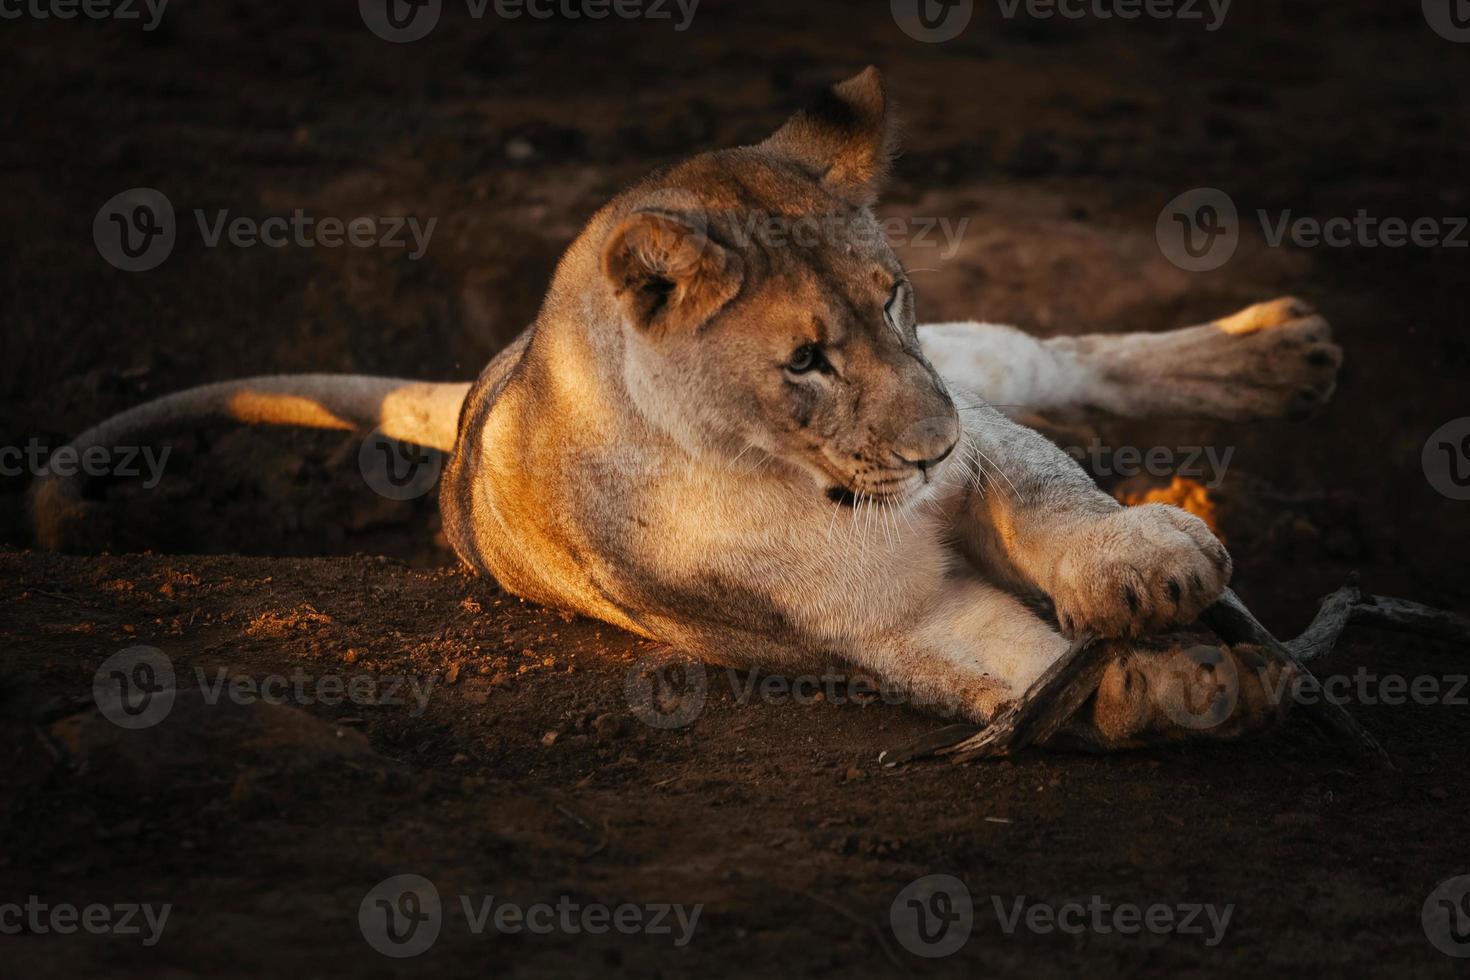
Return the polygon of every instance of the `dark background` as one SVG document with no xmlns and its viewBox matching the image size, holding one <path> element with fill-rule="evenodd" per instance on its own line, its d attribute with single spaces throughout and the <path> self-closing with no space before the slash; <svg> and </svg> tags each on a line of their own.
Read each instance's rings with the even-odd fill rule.
<svg viewBox="0 0 1470 980">
<path fill-rule="evenodd" d="M 1316 599 L 1357 571 L 1369 589 L 1465 610 L 1466 505 L 1436 493 L 1419 464 L 1426 438 L 1467 409 L 1467 248 L 1268 248 L 1254 212 L 1446 218 L 1470 212 L 1470 47 L 1435 35 L 1416 2 L 1235 3 L 1218 32 L 1198 22 L 1005 19 L 985 1 L 958 40 L 924 45 L 898 29 L 886 2 L 704 0 L 684 33 L 671 21 L 471 20 L 453 0 L 429 38 L 398 46 L 371 35 L 352 3 L 172 2 L 154 32 L 136 22 L 0 21 L 4 278 L 0 290 L 0 445 L 58 444 L 104 416 L 182 386 L 258 373 L 329 370 L 466 380 L 533 318 L 555 259 L 594 209 L 633 178 L 701 150 L 761 139 L 815 87 L 879 64 L 904 117 L 904 147 L 882 213 L 970 220 L 956 255 L 909 248 L 923 320 L 990 319 L 1049 334 L 1183 327 L 1283 293 L 1302 296 L 1330 318 L 1347 357 L 1337 398 L 1317 419 L 1238 426 L 1103 423 L 1093 430 L 1108 444 L 1235 447 L 1231 468 L 1214 498 L 1244 598 L 1285 635 L 1305 623 Z M 1211 974 L 1251 965 L 1452 973 L 1418 927 L 1418 906 L 1436 882 L 1466 868 L 1464 743 L 1470 707 L 1363 708 L 1401 765 L 1393 780 L 1370 780 L 1299 724 L 1249 747 L 1187 749 L 1102 760 L 1047 758 L 982 769 L 875 770 L 877 751 L 934 723 L 908 710 L 741 707 L 725 697 L 688 732 L 598 734 L 589 717 L 625 714 L 620 679 L 638 644 L 607 629 L 532 609 L 448 570 L 432 497 L 397 505 L 363 486 L 354 436 L 204 428 L 179 435 L 161 488 L 117 487 L 91 538 L 95 550 L 259 557 L 63 559 L 29 553 L 22 478 L 0 483 L 0 525 L 11 666 L 36 705 L 85 694 L 96 663 L 128 642 L 154 642 L 182 663 L 226 663 L 264 674 L 296 662 L 483 674 L 495 683 L 488 702 L 457 698 L 418 720 L 383 712 L 360 725 L 391 778 L 280 774 L 271 754 L 220 758 L 142 794 L 62 776 L 18 729 L 0 881 L 79 896 L 134 887 L 193 907 L 156 951 L 77 937 L 8 937 L 30 970 L 54 960 L 60 975 L 248 975 L 409 969 L 369 953 L 352 925 L 357 895 L 396 869 L 509 883 L 533 895 L 568 890 L 710 903 L 694 945 L 442 941 L 422 967 L 529 976 L 608 970 L 796 975 L 891 969 L 879 940 L 893 893 L 929 870 L 959 874 L 975 893 L 1237 902 L 1237 926 L 1218 950 L 1181 938 L 986 936 L 933 970 Z M 388 249 L 205 248 L 192 209 L 262 218 L 302 208 L 315 217 L 410 214 L 439 220 L 422 261 Z M 1219 271 L 1189 274 L 1168 263 L 1155 243 L 1155 219 L 1171 197 L 1202 185 L 1225 189 L 1245 216 L 1239 253 Z M 159 269 L 129 274 L 104 263 L 91 238 L 98 207 L 135 185 L 163 190 L 179 215 L 179 244 Z M 1366 634 L 1345 644 L 1332 669 L 1463 674 L 1465 651 Z M 389 555 L 397 561 L 282 561 L 270 556 Z M 553 797 L 590 818 L 556 829 Z"/>
</svg>

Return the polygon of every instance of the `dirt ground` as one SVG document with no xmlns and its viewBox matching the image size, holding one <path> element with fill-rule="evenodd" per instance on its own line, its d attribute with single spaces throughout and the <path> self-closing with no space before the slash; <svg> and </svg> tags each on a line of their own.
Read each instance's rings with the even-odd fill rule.
<svg viewBox="0 0 1470 980">
<path fill-rule="evenodd" d="M 1218 976 L 1241 972 L 1451 976 L 1464 970 L 1426 937 L 1420 910 L 1438 882 L 1470 871 L 1467 704 L 1353 704 L 1397 762 L 1395 773 L 1371 773 L 1297 720 L 1264 740 L 1102 757 L 1037 754 L 999 765 L 879 767 L 878 754 L 941 723 L 843 690 L 810 704 L 741 697 L 749 679 L 709 670 L 707 704 L 687 728 L 645 725 L 624 683 L 648 647 L 615 629 L 528 605 L 453 567 L 430 496 L 397 504 L 363 486 L 356 436 L 204 427 L 175 437 L 162 483 L 118 485 L 88 538 L 95 557 L 30 551 L 22 475 L 0 482 L 0 928 L 5 902 L 173 904 L 160 943 L 119 935 L 0 934 L 0 975 L 26 977 L 748 975 Z M 990 318 L 1046 335 L 1180 327 L 1283 293 L 1305 297 L 1328 315 L 1348 356 L 1337 399 L 1316 419 L 1244 425 L 1100 422 L 1080 433 L 1108 445 L 1230 448 L 1231 464 L 1210 497 L 1237 563 L 1236 589 L 1283 636 L 1302 628 L 1318 598 L 1357 573 L 1368 590 L 1467 611 L 1467 507 L 1432 488 L 1419 461 L 1430 432 L 1467 412 L 1466 248 L 1270 247 L 1254 212 L 1439 219 L 1470 213 L 1470 50 L 1430 31 L 1417 3 L 1307 2 L 1233 9 L 1219 31 L 1172 21 L 1007 20 L 985 2 L 961 38 L 920 44 L 898 29 L 887 4 L 704 0 L 686 32 L 660 21 L 472 20 L 453 2 L 428 39 L 394 46 L 373 37 L 352 5 L 175 3 L 152 32 L 126 22 L 6 20 L 0 335 L 0 446 L 57 445 L 98 419 L 168 390 L 250 374 L 312 370 L 466 379 L 531 319 L 558 253 L 601 201 L 656 165 L 767 134 L 811 87 L 879 63 L 904 111 L 905 144 L 883 214 L 968 222 L 953 249 L 904 244 L 925 319 Z M 472 934 L 456 897 L 703 905 L 691 943 L 664 935 Z M 416 215 L 439 219 L 422 260 L 393 249 L 205 246 L 192 211 L 263 217 L 302 209 L 315 216 Z M 1004 901 L 1233 905 L 1225 936 L 1004 931 L 991 897 Z M 1195 186 L 1227 190 L 1245 217 L 1238 254 L 1211 273 L 1176 269 L 1157 247 L 1154 224 L 1166 201 Z M 180 217 L 177 245 L 158 269 L 129 274 L 103 262 L 91 233 L 101 203 L 137 185 L 162 189 Z M 441 938 L 414 960 L 380 956 L 358 928 L 358 904 L 379 881 L 406 872 L 430 878 L 446 904 Z M 104 659 L 139 644 L 162 650 L 179 678 L 179 698 L 162 724 L 132 732 L 100 720 L 90 689 Z M 918 959 L 889 930 L 890 903 L 916 877 L 959 877 L 975 899 L 974 935 L 951 957 Z M 1401 636 L 1354 630 L 1318 674 L 1464 678 L 1466 650 Z M 310 694 L 285 707 L 201 701 L 221 669 L 250 680 L 301 673 Z M 318 682 L 369 677 L 370 698 L 327 705 Z"/>
</svg>

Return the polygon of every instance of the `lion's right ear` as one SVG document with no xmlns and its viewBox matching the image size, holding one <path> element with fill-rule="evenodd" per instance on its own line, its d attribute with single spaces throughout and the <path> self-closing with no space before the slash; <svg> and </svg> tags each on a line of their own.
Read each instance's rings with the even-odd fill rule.
<svg viewBox="0 0 1470 980">
<path fill-rule="evenodd" d="M 739 256 L 708 238 L 695 224 L 673 213 L 642 210 L 624 219 L 608 237 L 602 253 L 601 266 L 631 323 L 640 329 L 661 335 L 673 331 L 694 331 L 704 325 L 738 293 L 744 277 Z"/>
<path fill-rule="evenodd" d="M 799 112 L 761 145 L 797 162 L 837 194 L 857 205 L 870 206 L 875 203 L 891 162 L 897 142 L 896 127 L 881 73 L 872 67 L 830 89 L 808 107 Z"/>
</svg>

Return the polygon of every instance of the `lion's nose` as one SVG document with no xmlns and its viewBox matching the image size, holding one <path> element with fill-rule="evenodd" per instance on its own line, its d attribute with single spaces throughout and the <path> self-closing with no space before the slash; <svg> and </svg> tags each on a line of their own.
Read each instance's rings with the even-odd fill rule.
<svg viewBox="0 0 1470 980">
<path fill-rule="evenodd" d="M 916 467 L 925 473 L 948 457 L 953 451 L 958 441 L 957 425 L 952 418 L 938 418 L 922 422 L 910 428 L 893 448 L 893 455 L 906 464 Z"/>
</svg>

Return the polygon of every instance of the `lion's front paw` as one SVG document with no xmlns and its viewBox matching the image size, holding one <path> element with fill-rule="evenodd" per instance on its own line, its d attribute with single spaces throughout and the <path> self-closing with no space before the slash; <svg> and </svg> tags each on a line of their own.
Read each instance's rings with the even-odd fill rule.
<svg viewBox="0 0 1470 980">
<path fill-rule="evenodd" d="M 1291 296 L 1255 305 L 1214 323 L 1194 374 L 1197 380 L 1216 379 L 1210 398 L 1220 416 L 1239 420 L 1307 415 L 1330 400 L 1343 359 L 1342 349 L 1333 343 L 1331 325 L 1308 304 Z"/>
<path fill-rule="evenodd" d="M 1071 635 L 1088 632 L 1107 637 L 1129 637 L 1159 631 L 1178 624 L 1191 622 L 1222 593 L 1231 575 L 1231 561 L 1226 549 L 1199 518 L 1173 506 L 1152 504 L 1122 509 L 1091 524 L 1060 564 L 1051 592 L 1062 630 Z"/>
<path fill-rule="evenodd" d="M 1107 668 L 1091 705 L 1091 716 L 1079 718 L 1085 738 L 1105 748 L 1120 748 L 1196 737 L 1229 739 L 1271 727 L 1284 718 L 1289 708 L 1296 668 L 1278 661 L 1256 647 L 1199 645 L 1158 649 L 1125 648 Z"/>
</svg>

